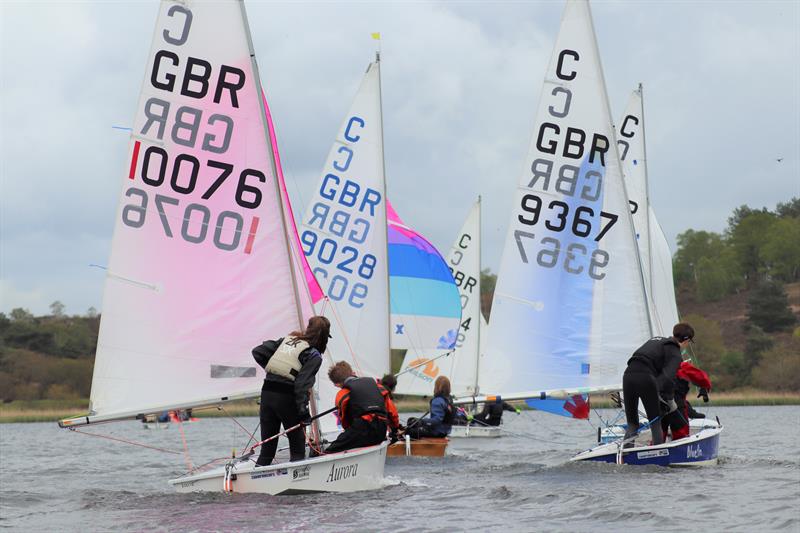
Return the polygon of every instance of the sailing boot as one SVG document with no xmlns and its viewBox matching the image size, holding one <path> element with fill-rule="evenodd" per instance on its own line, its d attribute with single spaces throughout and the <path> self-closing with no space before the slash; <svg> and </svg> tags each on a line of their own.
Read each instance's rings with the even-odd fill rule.
<svg viewBox="0 0 800 533">
<path fill-rule="evenodd" d="M 634 439 L 639 431 L 639 424 L 628 424 L 625 431 L 623 448 L 632 448 L 635 446 Z"/>
</svg>

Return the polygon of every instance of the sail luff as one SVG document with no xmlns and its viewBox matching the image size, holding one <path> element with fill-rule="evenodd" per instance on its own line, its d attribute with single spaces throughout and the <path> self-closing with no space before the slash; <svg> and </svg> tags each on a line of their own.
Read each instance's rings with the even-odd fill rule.
<svg viewBox="0 0 800 533">
<path fill-rule="evenodd" d="M 295 271 L 290 236 L 287 226 L 287 215 L 284 208 L 283 196 L 279 179 L 279 174 L 275 156 L 276 147 L 272 143 L 272 138 L 268 122 L 263 89 L 257 62 L 244 1 L 242 0 L 239 3 L 249 50 L 253 75 L 253 80 L 257 89 L 257 94 L 262 95 L 258 100 L 260 111 L 259 115 L 262 125 L 265 141 L 268 146 L 268 159 L 272 170 L 274 187 L 277 197 L 282 201 L 278 202 L 281 215 L 282 231 L 293 289 L 295 297 L 295 306 L 298 322 L 296 330 L 300 331 L 304 329 L 305 325 L 300 298 L 301 298 Z"/>
<path fill-rule="evenodd" d="M 483 333 L 482 296 L 481 290 L 482 284 L 481 280 L 482 274 L 482 258 L 481 254 L 482 250 L 482 231 L 481 218 L 482 210 L 481 197 L 479 194 L 477 202 L 478 213 L 477 216 L 477 247 L 478 267 L 477 280 L 476 284 L 478 301 L 477 310 L 478 310 L 477 323 L 477 327 L 478 331 L 476 339 L 476 345 L 477 353 L 475 356 L 475 373 L 473 387 L 476 395 L 480 393 L 479 384 L 481 352 L 481 337 Z"/>
<path fill-rule="evenodd" d="M 383 219 L 379 221 L 379 226 L 383 234 L 383 240 L 385 248 L 385 256 L 387 259 L 381 266 L 384 276 L 387 281 L 386 290 L 387 297 L 386 330 L 391 340 L 391 285 L 389 282 L 389 267 L 388 260 L 389 256 L 388 227 L 388 197 L 383 211 Z M 380 121 L 380 156 L 382 172 L 383 193 L 388 196 L 386 176 L 385 161 L 384 131 L 383 122 L 382 89 L 382 81 L 380 65 L 380 51 L 377 51 L 375 63 L 378 69 L 378 113 Z M 390 373 L 392 372 L 391 349 L 391 342 L 386 355 L 388 360 L 386 367 Z"/>
</svg>

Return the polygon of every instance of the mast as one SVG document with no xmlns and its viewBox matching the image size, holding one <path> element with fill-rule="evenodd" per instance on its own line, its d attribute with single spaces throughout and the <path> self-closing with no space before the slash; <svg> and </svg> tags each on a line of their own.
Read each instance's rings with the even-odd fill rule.
<svg viewBox="0 0 800 533">
<path fill-rule="evenodd" d="M 384 204 L 383 217 L 379 224 L 380 228 L 383 233 L 386 256 L 384 263 L 387 295 L 387 313 L 386 330 L 391 340 L 391 289 L 389 281 L 389 273 L 388 262 L 389 258 L 388 227 L 388 220 L 387 216 L 388 204 L 387 195 L 388 195 L 385 166 L 384 130 L 383 123 L 382 88 L 382 83 L 380 65 L 380 51 L 376 51 L 375 65 L 378 69 L 378 91 L 380 126 L 380 140 L 381 148 L 380 152 L 382 173 L 382 179 L 384 195 Z M 391 357 L 391 342 L 389 342 L 387 357 L 389 371 L 392 372 Z"/>
<path fill-rule="evenodd" d="M 263 98 L 263 90 L 251 35 L 245 6 L 243 1 L 239 2 L 250 55 L 254 81 L 257 91 L 262 127 L 265 140 L 269 147 L 268 157 L 274 180 L 273 182 L 277 196 L 281 215 L 282 231 L 286 249 L 287 258 L 289 262 L 293 290 L 295 297 L 295 306 L 299 329 L 304 329 L 305 323 L 300 302 L 300 295 L 296 277 L 292 251 L 286 224 L 286 215 L 283 203 L 283 197 L 280 187 L 277 167 L 274 154 L 274 149 L 269 134 L 269 128 L 266 118 L 266 111 Z"/>
<path fill-rule="evenodd" d="M 478 207 L 478 231 L 477 235 L 478 239 L 477 247 L 478 259 L 478 278 L 476 284 L 477 288 L 478 304 L 477 329 L 478 327 L 477 342 L 477 354 L 475 366 L 475 378 L 473 390 L 476 397 L 479 393 L 479 379 L 481 352 L 481 344 L 480 342 L 483 317 L 482 312 L 481 281 L 481 265 L 482 267 L 481 254 L 482 228 L 481 225 L 481 197 L 479 194 L 477 203 Z"/>
<path fill-rule="evenodd" d="M 650 281 L 649 292 L 655 306 L 654 289 L 653 253 L 652 248 L 653 233 L 650 222 L 649 212 L 650 210 L 649 179 L 647 165 L 646 133 L 644 112 L 643 93 L 643 84 L 639 83 L 638 89 L 640 94 L 640 99 L 641 125 L 640 130 L 642 137 L 642 149 L 644 172 L 644 189 L 647 208 L 646 218 L 648 242 L 648 247 L 647 251 L 648 257 L 648 277 Z M 651 323 L 651 334 L 653 334 L 652 326 Z"/>
<path fill-rule="evenodd" d="M 651 337 L 653 336 L 654 329 L 651 315 L 647 288 L 644 277 L 641 258 L 637 252 L 636 259 L 639 265 L 639 279 L 641 284 L 645 308 L 649 312 L 645 313 Z M 625 182 L 618 145 L 616 127 L 612 125 L 611 132 L 614 137 L 611 141 L 616 159 L 620 163 L 621 183 L 626 199 L 629 198 Z M 589 17 L 589 25 L 592 40 L 595 50 L 599 50 L 598 44 L 589 2 L 586 0 L 586 7 Z M 633 218 L 629 207 L 625 211 L 630 224 L 630 232 L 635 249 L 638 250 L 638 246 Z M 602 60 L 598 52 L 599 74 L 601 84 L 604 88 L 607 87 L 605 80 L 604 71 L 602 67 Z M 607 91 L 604 91 L 606 108 L 609 114 L 609 120 L 612 120 L 610 113 L 611 108 Z"/>
</svg>

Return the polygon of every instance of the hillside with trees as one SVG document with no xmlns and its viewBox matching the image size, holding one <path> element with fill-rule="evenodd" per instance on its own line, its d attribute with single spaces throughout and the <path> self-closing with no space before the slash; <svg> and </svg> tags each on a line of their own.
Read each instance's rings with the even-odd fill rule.
<svg viewBox="0 0 800 533">
<path fill-rule="evenodd" d="M 743 206 L 734 210 L 723 233 L 689 230 L 679 234 L 673 264 L 678 307 L 682 319 L 691 323 L 697 332 L 694 350 L 699 364 L 710 373 L 716 391 L 752 387 L 769 391 L 800 391 L 800 222 L 800 197 L 777 205 L 774 211 Z M 8 314 L 0 313 L 0 396 L 4 401 L 49 399 L 69 400 L 89 397 L 100 317 L 93 308 L 83 316 L 65 314 L 64 305 L 57 301 L 50 306 L 51 315 L 37 317 L 19 307 Z M 489 317 L 496 276 L 485 270 L 482 274 L 482 310 Z"/>
</svg>

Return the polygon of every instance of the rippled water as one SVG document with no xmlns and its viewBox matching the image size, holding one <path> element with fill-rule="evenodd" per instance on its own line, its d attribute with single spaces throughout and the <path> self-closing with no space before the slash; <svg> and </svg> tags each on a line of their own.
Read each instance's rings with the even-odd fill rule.
<svg viewBox="0 0 800 533">
<path fill-rule="evenodd" d="M 604 529 L 634 531 L 800 531 L 800 406 L 714 408 L 706 412 L 719 416 L 725 427 L 720 443 L 719 466 L 691 469 L 566 463 L 571 454 L 591 446 L 597 434 L 591 425 L 537 412 L 506 415 L 506 435 L 499 439 L 453 439 L 445 459 L 388 458 L 385 489 L 363 493 L 281 496 L 174 493 L 165 480 L 186 470 L 183 457 L 72 433 L 51 424 L 0 424 L 0 528 L 23 531 L 398 531 L 595 531 Z M 192 460 L 197 464 L 225 455 L 245 444 L 244 433 L 227 419 L 206 419 L 184 427 Z M 85 428 L 89 431 L 174 450 L 182 450 L 181 435 L 176 425 L 166 430 L 143 430 L 136 421 Z M 255 428 L 257 419 L 241 419 L 245 427 Z"/>
</svg>

